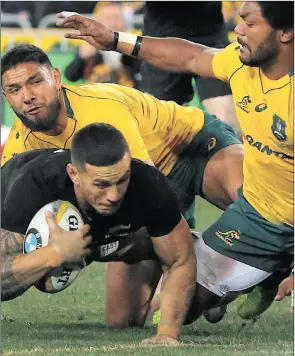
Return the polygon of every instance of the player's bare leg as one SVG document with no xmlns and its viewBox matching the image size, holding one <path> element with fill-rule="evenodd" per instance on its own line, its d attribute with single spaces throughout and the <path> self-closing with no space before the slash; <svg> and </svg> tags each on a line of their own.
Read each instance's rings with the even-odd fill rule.
<svg viewBox="0 0 295 356">
<path fill-rule="evenodd" d="M 236 299 L 239 295 L 239 293 L 232 293 L 227 295 L 227 297 L 221 297 L 215 294 L 204 287 L 197 283 L 195 293 L 192 302 L 191 306 L 188 312 L 185 320 L 184 325 L 190 324 L 196 320 L 206 312 L 212 308 L 225 306 L 229 303 Z M 159 301 L 160 303 L 160 298 L 155 300 L 154 305 L 155 309 L 153 310 L 156 311 L 159 309 L 159 305 L 155 302 Z M 154 319 L 154 323 L 158 324 L 159 320 L 156 323 Z"/>
<path fill-rule="evenodd" d="M 198 319 L 206 310 L 210 309 L 220 302 L 222 298 L 213 293 L 199 284 L 197 283 L 195 292 L 190 309 L 189 310 L 184 324 L 186 325 L 191 323 Z M 159 313 L 154 314 L 153 321 L 154 324 L 158 324 L 160 320 L 160 315 L 161 317 L 160 311 L 161 295 L 156 292 L 153 299 L 151 304 L 149 313 L 151 314 L 157 312 Z M 162 281 L 163 283 L 163 276 L 158 285 L 157 290 L 161 291 L 163 286 Z M 165 274 L 164 277 L 165 280 Z"/>
<path fill-rule="evenodd" d="M 148 313 L 148 315 L 153 315 L 156 311 L 160 309 L 161 299 L 161 294 L 163 282 L 163 276 L 164 276 L 163 274 L 159 281 L 153 297 L 152 301 L 151 301 Z"/>
<path fill-rule="evenodd" d="M 202 104 L 209 113 L 214 115 L 231 126 L 234 130 L 238 137 L 241 137 L 241 132 L 239 123 L 237 118 L 232 95 L 224 95 L 226 96 L 221 96 L 205 99 L 202 102 Z"/>
<path fill-rule="evenodd" d="M 106 281 L 106 319 L 108 327 L 118 327 L 122 328 L 127 327 L 143 326 L 150 306 L 150 303 L 162 273 L 162 270 L 158 262 L 147 260 L 133 265 L 122 262 L 109 262 L 107 266 Z"/>
<path fill-rule="evenodd" d="M 235 144 L 226 147 L 217 152 L 209 161 L 206 166 L 203 179 L 203 193 L 207 200 L 211 202 L 215 205 L 224 210 L 237 199 L 237 190 L 243 183 L 243 164 L 244 150 L 242 144 Z"/>
<path fill-rule="evenodd" d="M 210 309 L 214 307 L 221 301 L 221 297 L 218 296 L 205 288 L 199 284 L 197 284 L 197 285 L 191 306 L 189 310 L 186 318 L 184 324 L 185 325 L 191 324 L 193 322 L 203 315 L 204 311 Z"/>
</svg>

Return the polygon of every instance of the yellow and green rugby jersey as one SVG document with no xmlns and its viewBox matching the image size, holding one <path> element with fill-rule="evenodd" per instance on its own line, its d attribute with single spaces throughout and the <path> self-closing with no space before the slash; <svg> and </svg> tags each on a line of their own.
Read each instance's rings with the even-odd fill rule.
<svg viewBox="0 0 295 356">
<path fill-rule="evenodd" d="M 278 80 L 270 80 L 263 74 L 262 70 L 256 67 L 250 67 L 242 64 L 239 58 L 240 51 L 238 43 L 233 43 L 215 55 L 213 61 L 213 70 L 217 78 L 229 82 L 232 90 L 237 115 L 243 135 L 245 155 L 244 162 L 244 195 L 251 205 L 266 219 L 273 223 L 294 225 L 293 208 L 293 163 L 294 159 L 293 126 L 294 113 L 293 106 L 293 89 L 294 81 L 292 72 Z"/>
<path fill-rule="evenodd" d="M 32 132 L 22 124 L 18 117 L 15 122 L 5 146 L 2 158 L 2 166 L 14 155 L 29 150 L 45 148 L 70 148 L 73 135 L 81 128 L 93 122 L 103 122 L 114 126 L 122 132 L 128 143 L 133 157 L 144 161 L 151 158 L 155 165 L 166 175 L 170 172 L 180 153 L 192 140 L 197 133 L 202 130 L 204 123 L 204 112 L 196 108 L 180 106 L 173 102 L 161 101 L 148 94 L 144 94 L 135 89 L 114 84 L 99 84 L 73 86 L 69 85 L 63 85 L 68 118 L 65 132 L 57 136 L 49 136 L 39 132 Z"/>
</svg>

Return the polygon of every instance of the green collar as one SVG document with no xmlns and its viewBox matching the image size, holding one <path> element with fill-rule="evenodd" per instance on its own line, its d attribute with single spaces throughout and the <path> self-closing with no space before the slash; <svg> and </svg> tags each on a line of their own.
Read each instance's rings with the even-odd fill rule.
<svg viewBox="0 0 295 356">
<path fill-rule="evenodd" d="M 74 113 L 71 107 L 70 102 L 67 96 L 65 89 L 64 88 L 62 89 L 64 94 L 65 103 L 67 114 L 68 117 L 73 118 L 74 118 Z"/>
</svg>

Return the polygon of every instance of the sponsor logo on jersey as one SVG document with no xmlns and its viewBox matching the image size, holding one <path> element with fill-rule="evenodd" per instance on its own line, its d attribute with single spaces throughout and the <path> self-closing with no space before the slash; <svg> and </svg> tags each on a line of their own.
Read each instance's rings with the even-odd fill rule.
<svg viewBox="0 0 295 356">
<path fill-rule="evenodd" d="M 247 113 L 249 113 L 248 103 L 249 105 L 251 102 L 250 96 L 248 95 L 249 96 L 244 96 L 242 100 L 241 101 L 237 101 L 236 104 L 238 107 Z"/>
<path fill-rule="evenodd" d="M 287 138 L 285 130 L 286 128 L 286 122 L 278 116 L 275 114 L 273 117 L 273 124 L 271 127 L 273 133 L 276 138 L 281 142 L 286 141 Z"/>
<path fill-rule="evenodd" d="M 256 113 L 257 112 L 261 112 L 267 109 L 267 107 L 266 103 L 262 103 L 258 104 L 255 108 Z"/>
<path fill-rule="evenodd" d="M 38 230 L 32 228 L 27 232 L 24 245 L 24 253 L 28 253 L 36 250 L 42 247 L 42 240 L 41 235 Z"/>
<path fill-rule="evenodd" d="M 218 237 L 230 246 L 233 246 L 234 244 L 234 240 L 236 240 L 240 239 L 241 232 L 239 231 L 233 230 L 229 230 L 231 231 L 223 232 L 219 231 L 215 232 L 215 235 Z"/>
<path fill-rule="evenodd" d="M 112 237 L 125 236 L 130 234 L 131 223 L 130 225 L 130 223 L 127 225 L 118 225 L 110 228 L 108 232 L 106 233 L 105 237 L 106 239 Z"/>
<path fill-rule="evenodd" d="M 277 157 L 282 159 L 283 160 L 289 158 L 293 158 L 279 151 L 276 151 L 272 149 L 267 145 L 264 145 L 262 142 L 256 141 L 255 140 L 252 136 L 248 135 L 244 136 L 245 141 L 253 147 L 258 148 L 256 149 L 262 153 L 269 155 L 274 155 Z"/>
<path fill-rule="evenodd" d="M 100 246 L 100 258 L 106 257 L 107 256 L 116 251 L 118 251 L 117 250 L 119 246 L 119 241 L 116 241 L 109 244 L 103 245 Z"/>
<path fill-rule="evenodd" d="M 208 143 L 208 152 L 210 152 L 216 145 L 217 141 L 215 137 L 211 137 Z"/>
</svg>

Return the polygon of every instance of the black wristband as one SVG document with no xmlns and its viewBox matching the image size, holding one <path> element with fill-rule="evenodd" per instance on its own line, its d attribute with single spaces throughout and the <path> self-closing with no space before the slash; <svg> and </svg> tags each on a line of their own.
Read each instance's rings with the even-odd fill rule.
<svg viewBox="0 0 295 356">
<path fill-rule="evenodd" d="M 119 33 L 116 31 L 114 31 L 114 35 L 113 44 L 112 50 L 116 51 L 117 49 L 118 42 L 119 38 Z"/>
<path fill-rule="evenodd" d="M 133 56 L 137 56 L 140 50 L 143 38 L 142 36 L 137 36 L 136 44 L 135 45 L 133 50 L 131 54 Z"/>
</svg>

